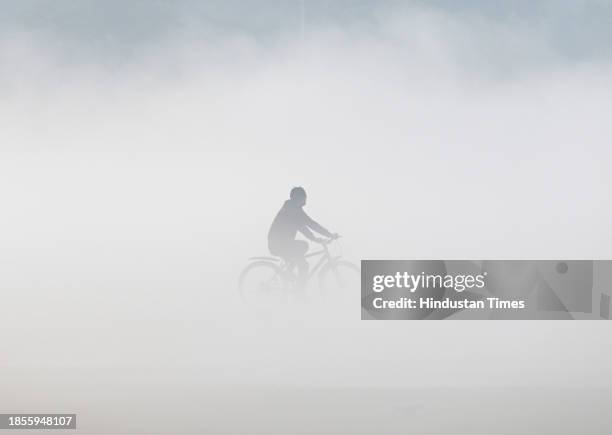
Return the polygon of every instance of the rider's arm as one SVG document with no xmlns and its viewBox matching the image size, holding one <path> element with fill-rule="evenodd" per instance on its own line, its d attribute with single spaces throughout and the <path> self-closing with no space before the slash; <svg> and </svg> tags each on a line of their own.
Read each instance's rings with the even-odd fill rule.
<svg viewBox="0 0 612 435">
<path fill-rule="evenodd" d="M 318 233 L 330 238 L 334 237 L 334 235 L 329 231 L 311 218 L 304 212 L 303 211 L 304 217 L 303 215 L 306 225 L 306 226 L 310 228 Z"/>
<path fill-rule="evenodd" d="M 305 237 L 312 241 L 318 242 L 319 241 L 318 239 L 307 226 L 302 226 L 299 230 Z"/>
</svg>

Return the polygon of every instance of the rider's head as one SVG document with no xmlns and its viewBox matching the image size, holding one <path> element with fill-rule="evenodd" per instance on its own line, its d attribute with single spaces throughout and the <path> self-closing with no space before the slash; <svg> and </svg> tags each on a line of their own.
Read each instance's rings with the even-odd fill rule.
<svg viewBox="0 0 612 435">
<path fill-rule="evenodd" d="M 302 206 L 306 204 L 306 200 L 307 196 L 305 190 L 301 187 L 294 187 L 290 192 L 290 200 L 295 202 Z"/>
</svg>

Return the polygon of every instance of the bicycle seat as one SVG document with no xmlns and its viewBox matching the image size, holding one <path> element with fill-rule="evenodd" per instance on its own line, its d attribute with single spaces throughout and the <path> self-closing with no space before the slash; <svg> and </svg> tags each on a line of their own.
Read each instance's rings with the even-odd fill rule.
<svg viewBox="0 0 612 435">
<path fill-rule="evenodd" d="M 250 257 L 249 260 L 264 260 L 271 261 L 280 262 L 282 259 L 278 257 L 263 256 L 259 256 L 257 257 Z"/>
</svg>

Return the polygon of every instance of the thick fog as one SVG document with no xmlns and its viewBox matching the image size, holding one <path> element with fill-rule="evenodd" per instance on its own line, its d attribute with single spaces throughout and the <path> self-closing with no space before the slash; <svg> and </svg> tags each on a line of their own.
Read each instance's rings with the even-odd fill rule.
<svg viewBox="0 0 612 435">
<path fill-rule="evenodd" d="M 266 8 L 270 13 L 250 20 L 231 7 L 222 13 L 245 25 L 215 26 L 195 14 L 189 15 L 189 6 L 144 21 L 124 17 L 120 4 L 108 6 L 118 21 L 98 21 L 93 2 L 79 11 L 31 2 L 28 10 L 13 6 L 14 18 L 0 36 L 0 189 L 3 207 L 0 216 L 3 310 L 0 322 L 4 343 L 0 367 L 8 380 L 35 373 L 80 373 L 93 376 L 168 379 L 203 385 L 413 386 L 610 385 L 609 327 L 603 322 L 360 322 L 358 295 L 346 300 L 346 309 L 324 307 L 315 299 L 293 302 L 273 313 L 253 311 L 241 303 L 236 290 L 238 274 L 251 255 L 267 255 L 266 232 L 292 186 L 303 185 L 309 194 L 307 213 L 342 236 L 342 253 L 349 259 L 603 259 L 611 257 L 610 220 L 612 77 L 608 54 L 592 50 L 599 34 L 556 37 L 562 18 L 538 10 L 536 16 L 496 16 L 471 7 L 461 11 L 441 3 L 434 8 L 390 2 L 355 13 L 324 12 L 309 3 L 302 24 L 300 10 Z M 586 1 L 577 16 L 611 15 Z"/>
</svg>

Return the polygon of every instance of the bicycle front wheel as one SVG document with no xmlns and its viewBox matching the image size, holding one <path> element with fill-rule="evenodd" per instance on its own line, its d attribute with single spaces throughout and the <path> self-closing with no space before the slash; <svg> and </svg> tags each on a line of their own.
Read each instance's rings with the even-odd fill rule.
<svg viewBox="0 0 612 435">
<path fill-rule="evenodd" d="M 347 261 L 341 260 L 331 262 L 323 267 L 319 275 L 319 282 L 324 298 L 336 299 L 345 301 L 353 299 L 358 301 L 360 293 L 360 270 L 358 266 Z"/>
</svg>

